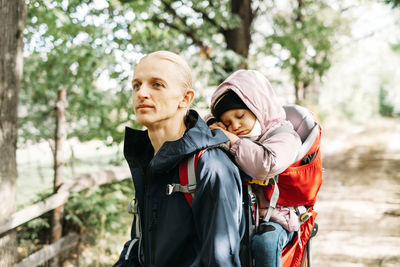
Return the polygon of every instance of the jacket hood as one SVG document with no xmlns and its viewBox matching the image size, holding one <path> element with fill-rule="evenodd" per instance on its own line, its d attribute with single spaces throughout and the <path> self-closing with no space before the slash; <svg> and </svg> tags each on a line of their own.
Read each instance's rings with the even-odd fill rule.
<svg viewBox="0 0 400 267">
<path fill-rule="evenodd" d="M 169 171 L 182 161 L 184 157 L 197 151 L 208 147 L 218 145 L 229 141 L 222 131 L 218 130 L 210 130 L 204 121 L 200 117 L 196 111 L 190 110 L 185 121 L 194 126 L 188 128 L 180 139 L 173 141 L 168 141 L 164 143 L 158 152 L 154 156 L 154 150 L 149 139 L 147 130 L 136 130 L 126 127 L 124 146 L 124 154 L 127 161 L 135 165 L 139 165 L 145 170 L 150 160 L 150 164 L 149 166 L 152 172 L 159 173 Z"/>
<path fill-rule="evenodd" d="M 220 84 L 214 93 L 211 100 L 211 110 L 213 110 L 215 103 L 218 98 L 229 90 L 231 90 L 236 93 L 253 113 L 260 122 L 261 126 L 261 133 L 262 135 L 273 130 L 284 123 L 286 119 L 286 114 L 281 104 L 279 103 L 275 93 L 270 83 L 260 72 L 253 70 L 238 70 L 229 76 L 225 81 Z"/>
</svg>

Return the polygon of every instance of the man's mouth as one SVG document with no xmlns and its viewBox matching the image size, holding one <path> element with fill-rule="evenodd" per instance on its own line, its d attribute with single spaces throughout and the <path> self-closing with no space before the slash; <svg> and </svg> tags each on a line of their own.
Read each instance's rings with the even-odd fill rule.
<svg viewBox="0 0 400 267">
<path fill-rule="evenodd" d="M 145 104 L 141 104 L 137 106 L 136 109 L 137 110 L 145 110 L 154 108 L 154 106 L 152 105 Z"/>
</svg>

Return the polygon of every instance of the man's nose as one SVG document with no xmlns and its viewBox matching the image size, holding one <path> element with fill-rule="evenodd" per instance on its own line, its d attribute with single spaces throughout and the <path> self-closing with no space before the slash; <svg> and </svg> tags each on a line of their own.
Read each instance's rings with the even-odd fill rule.
<svg viewBox="0 0 400 267">
<path fill-rule="evenodd" d="M 138 90 L 136 92 L 136 96 L 141 99 L 146 98 L 150 97 L 149 96 L 149 89 L 147 85 L 146 84 L 142 84 Z"/>
</svg>

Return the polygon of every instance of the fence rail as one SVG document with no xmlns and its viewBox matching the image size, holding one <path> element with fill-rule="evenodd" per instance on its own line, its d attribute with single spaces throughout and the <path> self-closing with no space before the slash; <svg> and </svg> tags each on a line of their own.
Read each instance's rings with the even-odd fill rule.
<svg viewBox="0 0 400 267">
<path fill-rule="evenodd" d="M 127 166 L 120 166 L 109 170 L 80 175 L 70 180 L 62 185 L 56 194 L 54 194 L 42 201 L 24 208 L 16 212 L 6 221 L 0 224 L 0 235 L 8 234 L 7 232 L 60 206 L 66 203 L 71 193 L 75 192 L 79 192 L 92 187 L 107 184 L 118 181 L 121 181 L 131 176 Z M 43 263 L 42 259 L 49 260 L 61 252 L 74 246 L 78 240 L 77 234 L 70 234 L 50 245 L 32 254 L 13 266 L 17 267 L 26 266 L 32 267 Z"/>
<path fill-rule="evenodd" d="M 72 248 L 77 245 L 79 240 L 79 236 L 75 233 L 71 233 L 66 236 L 61 238 L 57 241 L 51 245 L 47 245 L 41 249 L 32 254 L 25 258 L 19 263 L 13 265 L 13 267 L 28 267 L 37 266 L 44 263 L 62 252 Z"/>
<path fill-rule="evenodd" d="M 70 192 L 60 192 L 55 194 L 48 198 L 40 202 L 30 206 L 18 211 L 11 216 L 10 219 L 0 226 L 0 235 L 19 226 L 29 221 L 42 215 L 47 212 L 56 208 L 57 207 L 62 205 L 67 202 Z"/>
</svg>

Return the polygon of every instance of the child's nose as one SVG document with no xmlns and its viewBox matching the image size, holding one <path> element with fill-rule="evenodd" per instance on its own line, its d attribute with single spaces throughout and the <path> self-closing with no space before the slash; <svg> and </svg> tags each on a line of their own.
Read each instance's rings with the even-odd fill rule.
<svg viewBox="0 0 400 267">
<path fill-rule="evenodd" d="M 232 122 L 231 126 L 232 124 L 232 130 L 236 131 L 238 128 L 239 130 L 240 124 L 239 122 Z"/>
</svg>

